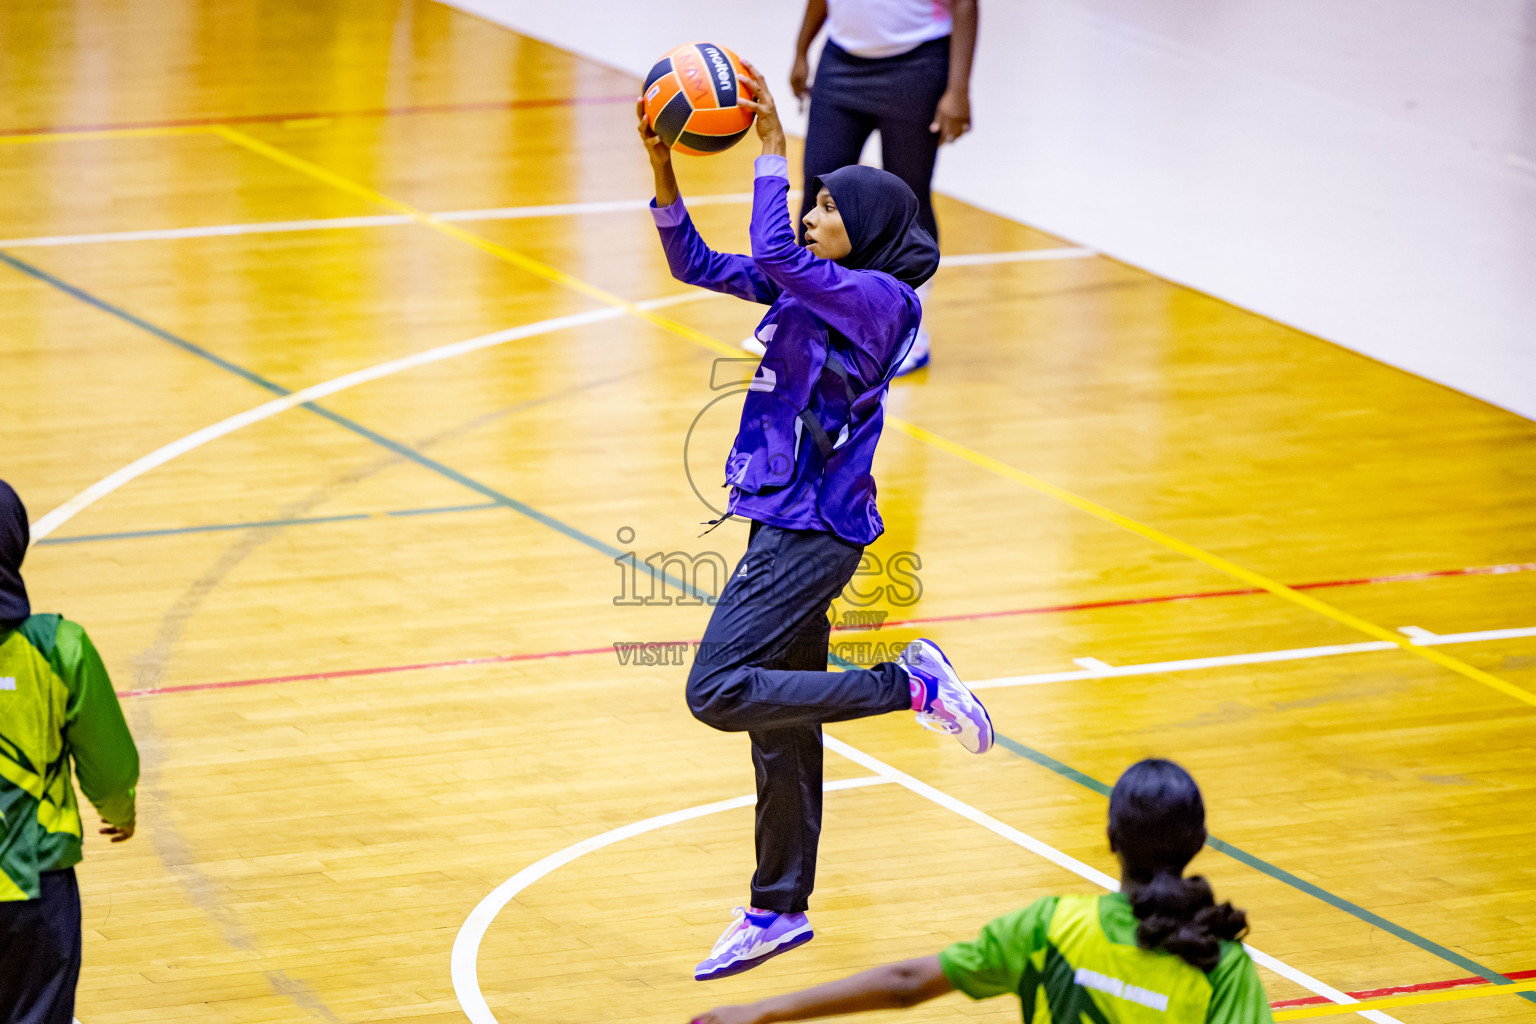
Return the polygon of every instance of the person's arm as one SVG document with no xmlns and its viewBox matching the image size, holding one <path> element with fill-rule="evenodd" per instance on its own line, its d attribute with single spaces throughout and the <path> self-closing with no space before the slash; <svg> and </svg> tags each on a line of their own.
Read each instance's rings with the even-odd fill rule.
<svg viewBox="0 0 1536 1024">
<path fill-rule="evenodd" d="M 887 965 L 795 993 L 768 998 L 752 1004 L 717 1008 L 695 1018 L 695 1024 L 767 1024 L 771 1022 L 804 1020 L 871 1010 L 905 1008 L 927 1001 L 952 991 L 954 987 L 942 970 L 937 955 Z"/>
<path fill-rule="evenodd" d="M 1209 975 L 1213 990 L 1206 1017 L 1207 1024 L 1271 1024 L 1273 1019 L 1269 1002 L 1255 964 L 1239 942 L 1225 949 L 1217 966 Z"/>
<path fill-rule="evenodd" d="M 64 740 L 73 760 L 80 788 L 109 827 L 100 831 L 113 836 L 114 843 L 131 837 L 136 823 L 135 791 L 139 770 L 138 753 L 105 666 L 82 626 L 65 619 L 58 628 L 53 657 L 55 666 L 66 683 L 69 693 L 65 716 Z"/>
<path fill-rule="evenodd" d="M 951 36 L 949 78 L 946 90 L 938 102 L 930 131 L 940 133 L 940 145 L 956 140 L 971 127 L 969 85 L 979 22 L 978 0 L 952 0 L 951 11 L 953 27 Z"/>
<path fill-rule="evenodd" d="M 639 132 L 652 166 L 655 190 L 652 212 L 672 274 L 678 281 L 768 305 L 778 296 L 778 289 L 757 267 L 752 259 L 743 255 L 718 253 L 708 247 L 693 225 L 681 198 L 672 166 L 670 150 L 652 128 L 646 116 L 643 99 L 637 102 Z"/>
<path fill-rule="evenodd" d="M 808 56 L 809 48 L 827 19 L 827 0 L 808 0 L 796 45 L 796 53 L 790 76 L 790 82 L 794 95 L 803 103 L 809 94 L 809 69 Z"/>
<path fill-rule="evenodd" d="M 883 328 L 900 321 L 905 306 L 898 283 L 886 275 L 849 270 L 832 260 L 818 258 L 798 244 L 788 215 L 787 196 L 789 185 L 785 139 L 772 96 L 758 72 L 748 64 L 755 101 L 742 98 L 737 102 L 756 111 L 762 154 L 755 162 L 754 198 L 751 231 L 752 257 L 758 268 L 783 291 L 792 294 L 812 312 L 856 344 L 869 337 L 872 324 Z M 879 360 L 883 354 L 875 351 L 872 355 Z"/>
</svg>

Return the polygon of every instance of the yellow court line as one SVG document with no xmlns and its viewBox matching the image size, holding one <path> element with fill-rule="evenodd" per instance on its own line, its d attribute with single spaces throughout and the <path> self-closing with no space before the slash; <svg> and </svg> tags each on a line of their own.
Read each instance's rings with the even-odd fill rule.
<svg viewBox="0 0 1536 1024">
<path fill-rule="evenodd" d="M 992 472 L 1020 483 L 1040 493 L 1207 565 L 1251 585 L 1379 640 L 1390 642 L 1402 649 L 1529 705 L 1536 706 L 1536 695 L 1487 672 L 1431 647 L 1414 644 L 1410 638 L 1377 625 L 1286 585 L 1051 483 L 942 437 L 912 423 L 894 417 L 887 421 L 898 430 Z"/>
<path fill-rule="evenodd" d="M 83 141 L 99 139 L 150 138 L 210 134 L 217 134 L 211 125 L 112 129 L 90 129 L 75 131 L 51 132 L 6 136 L 0 136 L 0 145 L 24 144 L 57 141 Z"/>
<path fill-rule="evenodd" d="M 1086 513 L 1145 538 L 1373 638 L 1392 643 L 1399 648 L 1528 705 L 1536 706 L 1536 695 L 1436 649 L 1415 644 L 1407 637 L 1382 627 L 1067 490 L 893 416 L 887 422 L 908 435 Z M 693 328 L 653 312 L 558 269 L 397 200 L 227 126 L 219 124 L 211 130 L 232 143 L 367 202 L 407 216 L 428 227 L 544 279 L 572 289 L 714 351 L 739 358 L 740 350 Z"/>
<path fill-rule="evenodd" d="M 1344 1004 L 1330 1004 L 1289 1009 L 1273 1012 L 1273 1018 L 1277 1021 L 1349 1014 L 1400 1007 L 1485 998 L 1536 991 L 1536 982 L 1510 985 L 1493 985 L 1474 988 L 1412 994 L 1367 1000 Z"/>
<path fill-rule="evenodd" d="M 606 305 L 623 309 L 630 315 L 723 354 L 741 357 L 739 350 L 673 319 L 663 316 L 538 260 L 395 199 L 225 125 L 217 125 L 211 131 L 234 144 L 364 201 L 390 210 L 536 276 L 586 295 Z"/>
</svg>

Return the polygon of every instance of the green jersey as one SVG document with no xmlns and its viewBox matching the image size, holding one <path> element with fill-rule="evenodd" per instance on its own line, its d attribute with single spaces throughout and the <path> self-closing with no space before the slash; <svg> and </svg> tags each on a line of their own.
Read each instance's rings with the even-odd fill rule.
<svg viewBox="0 0 1536 1024">
<path fill-rule="evenodd" d="M 1273 1020 L 1257 969 L 1241 943 L 1222 941 L 1219 964 L 1208 974 L 1171 953 L 1139 949 L 1135 939 L 1137 923 L 1128 900 L 1118 892 L 1099 896 L 1083 895 L 1048 897 L 987 924 L 975 941 L 952 944 L 939 955 L 944 974 L 956 988 L 977 1000 L 1012 992 L 1021 998 L 1024 1024 L 1266 1024 Z"/>
<path fill-rule="evenodd" d="M 0 633 L 0 902 L 40 898 L 39 873 L 73 866 L 81 860 L 82 822 L 71 778 L 71 759 L 82 791 L 111 825 L 127 825 L 134 821 L 138 755 L 104 665 L 82 627 L 57 615 L 33 615 L 9 632 Z"/>
</svg>

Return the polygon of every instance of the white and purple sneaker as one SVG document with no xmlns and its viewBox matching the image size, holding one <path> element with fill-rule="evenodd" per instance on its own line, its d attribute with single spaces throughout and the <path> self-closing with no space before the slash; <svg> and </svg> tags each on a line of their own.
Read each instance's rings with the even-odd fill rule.
<svg viewBox="0 0 1536 1024">
<path fill-rule="evenodd" d="M 737 916 L 712 949 L 710 956 L 695 967 L 695 980 L 708 980 L 742 973 L 777 955 L 810 941 L 814 934 L 805 913 L 779 913 L 738 907 L 732 912 Z"/>
<path fill-rule="evenodd" d="M 897 661 L 908 671 L 913 691 L 913 709 L 918 723 L 930 730 L 956 736 L 963 747 L 972 753 L 983 754 L 993 746 L 994 727 L 984 706 L 962 682 L 942 651 L 931 640 L 919 639 L 907 645 Z"/>
</svg>

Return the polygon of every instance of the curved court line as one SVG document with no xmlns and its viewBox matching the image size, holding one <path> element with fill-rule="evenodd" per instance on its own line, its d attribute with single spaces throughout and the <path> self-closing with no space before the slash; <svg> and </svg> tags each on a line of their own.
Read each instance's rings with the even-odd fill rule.
<svg viewBox="0 0 1536 1024">
<path fill-rule="evenodd" d="M 1151 526 L 894 416 L 887 421 L 902 432 L 1111 524 L 1124 529 L 1380 641 L 1388 642 L 1414 655 L 1528 705 L 1536 706 L 1535 694 L 1440 651 L 1415 645 L 1400 635 Z M 223 124 L 164 131 L 159 134 L 213 133 L 236 145 L 360 199 L 391 210 L 541 278 L 566 287 L 720 353 L 736 356 L 739 350 L 703 332 L 624 299 L 564 271 L 452 224 Z M 102 133 L 92 137 L 158 134 L 156 130 L 132 130 Z M 159 463 L 144 466 L 143 473 L 176 456 L 176 452 Z M 23 141 L 31 137 L 17 136 L 0 142 Z"/>
<path fill-rule="evenodd" d="M 338 392 L 405 371 L 513 341 L 618 318 L 627 311 L 616 306 L 540 321 L 445 345 L 355 371 L 291 393 L 232 416 L 173 441 L 102 478 L 41 517 L 31 528 L 33 542 L 43 539 L 85 509 L 129 483 L 176 458 L 235 431 Z M 650 310 L 706 297 L 714 293 L 692 292 L 633 304 Z M 0 254 L 0 258 L 15 265 L 19 263 Z"/>
<path fill-rule="evenodd" d="M 305 408 L 369 439 L 514 510 L 610 556 L 617 556 L 619 551 L 449 468 L 323 407 L 311 404 Z M 285 388 L 59 279 L 0 250 L 0 260 L 100 310 L 114 316 L 268 390 L 285 394 Z M 1363 910 L 1237 849 L 1212 841 L 1211 846 L 1364 920 L 1377 924 L 1388 932 L 1499 984 L 1499 974 Z M 999 745 L 1101 795 L 1108 795 L 1109 787 L 1063 763 L 999 734 Z M 845 668 L 853 667 L 835 656 L 831 660 Z M 688 584 L 668 580 L 686 592 Z M 665 301 L 684 301 L 690 296 L 679 296 Z"/>
<path fill-rule="evenodd" d="M 1402 636 L 1149 525 L 895 416 L 887 418 L 887 423 L 910 436 L 1088 514 L 1207 565 L 1237 579 L 1378 640 L 1389 642 L 1412 654 L 1536 708 L 1536 695 L 1474 666 L 1436 650 L 1416 646 Z M 609 305 L 626 307 L 637 317 L 717 352 L 739 357 L 739 350 L 703 332 L 652 312 L 635 310 L 617 296 L 553 266 L 441 220 L 357 182 L 221 124 L 211 130 L 231 142 L 364 201 L 404 214 L 435 230 L 544 279 L 565 286 Z"/>
<path fill-rule="evenodd" d="M 589 838 L 562 849 L 521 870 L 488 894 L 471 912 L 456 936 L 450 959 L 450 973 L 456 997 L 472 1024 L 499 1024 L 484 998 L 478 982 L 477 955 L 487 929 L 500 911 L 523 890 L 554 871 L 591 852 L 647 832 L 729 810 L 754 806 L 755 796 L 743 796 L 658 815 Z M 825 784 L 826 791 L 894 783 L 1109 891 L 1119 891 L 1119 880 L 1009 825 L 992 816 L 829 735 L 824 735 L 824 746 L 875 774 L 871 776 Z M 1349 1005 L 1360 1001 L 1245 943 L 1254 961 L 1337 1005 Z M 1362 1010 L 1358 1014 L 1378 1024 L 1402 1024 L 1381 1011 Z"/>
<path fill-rule="evenodd" d="M 497 1024 L 480 990 L 476 963 L 479 946 L 490 924 L 501 910 L 525 888 L 559 868 L 588 853 L 656 829 L 725 811 L 755 806 L 756 794 L 727 799 L 655 816 L 588 838 L 554 853 L 521 870 L 484 897 L 461 926 L 452 948 L 450 970 L 455 993 L 464 1012 L 476 1024 Z M 885 784 L 892 780 L 883 777 L 864 777 L 824 783 L 824 791 L 833 791 Z"/>
</svg>

